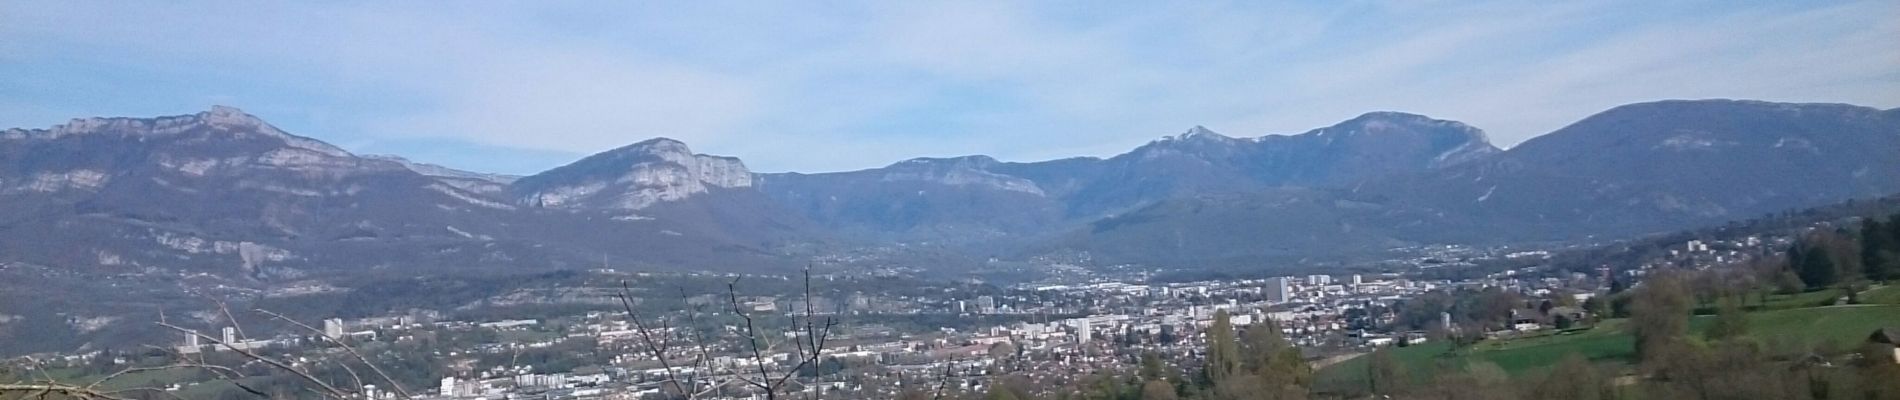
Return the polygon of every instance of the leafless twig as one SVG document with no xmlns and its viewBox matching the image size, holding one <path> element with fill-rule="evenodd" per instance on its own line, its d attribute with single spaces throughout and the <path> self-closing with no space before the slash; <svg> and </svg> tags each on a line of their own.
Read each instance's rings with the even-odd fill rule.
<svg viewBox="0 0 1900 400">
<path fill-rule="evenodd" d="M 955 364 L 955 360 L 953 359 L 947 361 L 939 378 L 939 383 L 932 397 L 933 400 L 938 400 L 943 398 L 947 386 L 950 380 L 951 367 Z"/>
<path fill-rule="evenodd" d="M 656 342 L 652 331 L 644 323 L 642 319 L 632 305 L 630 285 L 623 279 L 618 297 L 624 310 L 649 353 L 659 361 L 666 376 L 666 383 L 662 383 L 662 391 L 665 384 L 671 383 L 681 395 L 687 399 L 692 399 L 695 388 L 689 388 L 683 386 L 674 367 L 667 358 L 669 340 L 663 339 Z M 662 318 L 663 328 L 665 323 Z M 661 332 L 665 334 L 671 332 Z"/>
<path fill-rule="evenodd" d="M 802 324 L 793 312 L 790 331 L 799 361 L 774 378 L 765 365 L 764 350 L 770 347 L 768 343 L 762 343 L 755 319 L 741 309 L 737 296 L 737 278 L 728 283 L 729 304 L 735 316 L 741 318 L 744 324 L 744 333 L 756 365 L 757 380 L 740 377 L 739 379 L 764 392 L 767 400 L 776 400 L 781 389 L 805 367 L 815 365 L 822 356 L 831 332 L 837 324 L 834 318 L 828 316 L 823 324 L 817 324 L 814 309 L 810 270 L 808 266 L 803 272 L 804 284 L 804 311 Z"/>
<path fill-rule="evenodd" d="M 220 340 L 161 320 L 157 325 L 189 335 L 195 336 L 230 350 L 246 358 L 265 363 L 270 366 L 290 373 L 322 389 L 319 393 L 326 397 L 339 398 L 350 397 L 350 393 L 339 389 L 304 371 L 278 360 L 263 356 L 247 349 Z"/>
<path fill-rule="evenodd" d="M 261 309 L 254 310 L 278 320 L 285 321 L 310 331 L 325 340 L 337 345 L 369 368 L 396 391 L 400 398 L 406 399 L 411 397 L 410 393 L 396 380 L 392 378 L 383 370 L 360 353 L 352 346 L 326 334 L 321 330 L 299 321 L 287 317 L 275 312 Z M 350 374 L 355 377 L 355 371 L 349 370 Z M 338 363 L 342 365 L 347 368 L 347 363 Z"/>
</svg>

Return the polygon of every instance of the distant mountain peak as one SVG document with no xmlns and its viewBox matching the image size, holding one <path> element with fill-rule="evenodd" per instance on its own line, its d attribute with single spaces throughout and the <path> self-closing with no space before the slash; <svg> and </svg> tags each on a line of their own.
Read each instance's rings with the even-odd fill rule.
<svg viewBox="0 0 1900 400">
<path fill-rule="evenodd" d="M 688 145 L 682 141 L 665 137 L 655 137 L 602 153 L 602 154 L 619 153 L 664 154 L 671 153 L 692 156 L 692 151 Z"/>
<path fill-rule="evenodd" d="M 683 200 L 708 191 L 712 188 L 741 188 L 754 186 L 754 176 L 738 158 L 696 154 L 682 141 L 660 136 L 590 156 L 570 164 L 518 180 L 511 187 L 528 205 L 553 208 L 598 207 L 625 209 L 641 209 L 659 203 Z"/>
<path fill-rule="evenodd" d="M 1482 130 L 1457 121 L 1438 119 L 1419 114 L 1391 111 L 1376 111 L 1366 113 L 1331 126 L 1310 131 L 1301 135 L 1325 139 L 1328 143 L 1355 138 L 1360 135 L 1371 137 L 1381 137 L 1381 141 L 1395 139 L 1386 136 L 1393 135 L 1404 135 L 1429 142 L 1432 147 L 1440 151 L 1433 165 L 1441 166 L 1459 163 L 1499 152 Z"/>
<path fill-rule="evenodd" d="M 663 147 L 678 146 L 683 147 L 687 145 L 684 142 L 679 140 L 667 137 L 655 137 L 653 138 L 634 143 L 625 147 Z"/>
<path fill-rule="evenodd" d="M 991 171 L 1000 161 L 985 155 L 964 156 L 943 158 L 915 158 L 894 164 L 883 170 L 879 179 L 885 181 L 923 181 L 955 186 L 971 185 L 991 187 L 997 189 L 1043 195 L 1043 191 L 1032 181 Z"/>
<path fill-rule="evenodd" d="M 261 139 L 281 141 L 285 146 L 315 152 L 331 157 L 355 157 L 350 152 L 318 140 L 290 134 L 253 115 L 234 107 L 219 105 L 198 113 L 144 118 L 122 117 L 103 117 L 75 118 L 66 123 L 43 129 L 9 129 L 0 133 L 0 138 L 53 140 L 70 136 L 103 135 L 130 137 L 148 137 L 193 136 L 212 141 Z"/>
<path fill-rule="evenodd" d="M 231 117 L 240 116 L 254 118 L 248 113 L 236 107 L 223 105 L 213 105 L 207 110 L 198 114 L 206 116 Z"/>
<path fill-rule="evenodd" d="M 276 135 L 288 135 L 286 133 L 269 124 L 262 119 L 235 107 L 220 105 L 213 105 L 210 109 L 192 115 L 185 118 L 194 118 L 205 125 L 229 129 L 253 129 L 260 133 Z"/>
<path fill-rule="evenodd" d="M 1201 125 L 1197 125 L 1190 128 L 1181 134 L 1176 135 L 1164 136 L 1155 142 L 1165 142 L 1180 141 L 1184 142 L 1191 141 L 1224 142 L 1229 142 L 1237 140 L 1236 139 L 1213 131 Z"/>
<path fill-rule="evenodd" d="M 1364 113 L 1347 121 L 1360 120 L 1436 120 L 1436 119 L 1420 114 L 1397 111 L 1382 110 L 1380 111 L 1372 111 Z"/>
<path fill-rule="evenodd" d="M 890 167 L 895 167 L 929 165 L 946 165 L 979 168 L 999 163 L 999 161 L 987 155 L 965 155 L 967 156 L 947 157 L 921 157 L 909 159 L 892 164 Z"/>
</svg>

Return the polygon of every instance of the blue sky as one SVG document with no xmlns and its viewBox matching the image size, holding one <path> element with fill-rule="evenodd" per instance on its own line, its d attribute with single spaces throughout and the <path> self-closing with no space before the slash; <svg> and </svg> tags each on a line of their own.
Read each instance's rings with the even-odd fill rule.
<svg viewBox="0 0 1900 400">
<path fill-rule="evenodd" d="M 44 1 L 0 4 L 0 127 L 44 127 L 82 116 L 147 116 L 192 113 L 220 104 L 240 107 L 291 132 L 325 140 L 359 153 L 390 154 L 484 172 L 531 173 L 654 136 L 676 137 L 700 152 L 741 157 L 757 171 L 832 171 L 874 167 L 913 157 L 985 154 L 1020 161 L 1119 153 L 1152 139 L 1200 125 L 1237 137 L 1300 132 L 1375 110 L 1405 111 L 1471 123 L 1506 147 L 1615 105 L 1671 98 L 1734 98 L 1900 107 L 1900 2 L 1647 2 L 899 2 L 306 2 L 126 2 Z"/>
</svg>

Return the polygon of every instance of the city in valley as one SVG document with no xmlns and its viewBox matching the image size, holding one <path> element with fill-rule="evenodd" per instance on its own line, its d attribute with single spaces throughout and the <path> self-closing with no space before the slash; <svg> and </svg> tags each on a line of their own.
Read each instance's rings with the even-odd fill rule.
<svg viewBox="0 0 1900 400">
<path fill-rule="evenodd" d="M 153 2 L 19 1 L 0 3 L 0 400 L 307 399 L 350 400 L 1390 400 L 1900 399 L 1900 45 L 1900 2 L 1020 2 L 239 2 L 203 0 Z"/>
<path fill-rule="evenodd" d="M 1585 334 L 1629 313 L 1605 298 L 1627 297 L 1627 284 L 1658 271 L 1693 271 L 1708 278 L 1759 274 L 1805 235 L 1839 228 L 1826 216 L 1753 224 L 1775 228 L 1728 229 L 1631 241 L 1535 250 L 1446 246 L 1405 249 L 1409 256 L 1344 267 L 1356 274 L 1238 277 L 1207 280 L 1168 279 L 1164 272 L 1129 267 L 1086 269 L 1059 263 L 1029 267 L 1059 273 L 1004 286 L 975 279 L 920 279 L 897 270 L 806 272 L 799 275 L 634 272 L 602 267 L 505 289 L 470 304 L 452 308 L 414 308 L 354 318 L 326 318 L 303 323 L 264 308 L 171 316 L 193 322 L 190 329 L 160 321 L 175 339 L 159 347 L 36 354 L 9 364 L 16 373 L 79 373 L 169 367 L 179 360 L 273 360 L 326 381 L 351 383 L 351 395 L 367 398 L 661 398 L 676 396 L 711 399 L 760 398 L 769 388 L 783 395 L 841 398 L 925 398 L 981 396 L 1007 384 L 1043 399 L 1089 390 L 1157 364 L 1170 371 L 1193 371 L 1209 361 L 1211 329 L 1269 330 L 1304 363 L 1315 392 L 1347 394 L 1365 390 L 1365 379 L 1339 370 L 1381 349 L 1457 346 Z M 236 389 L 238 382 L 259 387 L 294 384 L 281 376 L 238 379 L 201 375 L 159 385 L 166 392 L 206 396 Z M 262 298 L 319 297 L 349 290 L 315 283 L 249 293 Z M 1900 297 L 1893 288 L 1860 286 L 1862 293 L 1822 298 L 1827 304 L 1847 304 L 1852 296 Z M 1754 289 L 1738 283 L 1712 283 L 1692 289 L 1695 296 Z M 246 311 L 269 317 L 249 330 L 227 318 Z M 1609 259 L 1638 260 L 1633 263 L 1597 263 Z"/>
</svg>

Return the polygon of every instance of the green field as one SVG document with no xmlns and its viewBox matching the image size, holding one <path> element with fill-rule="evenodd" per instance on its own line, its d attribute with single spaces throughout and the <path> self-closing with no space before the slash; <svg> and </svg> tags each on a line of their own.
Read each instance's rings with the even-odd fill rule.
<svg viewBox="0 0 1900 400">
<path fill-rule="evenodd" d="M 1633 357 L 1633 338 L 1622 329 L 1623 320 L 1608 320 L 1591 329 L 1561 333 L 1549 333 L 1518 339 L 1486 341 L 1453 353 L 1449 343 L 1437 342 L 1395 349 L 1393 355 L 1414 378 L 1421 378 L 1442 366 L 1461 368 L 1475 361 L 1490 362 L 1515 375 L 1542 370 L 1574 352 L 1600 363 L 1627 364 Z M 1889 303 L 1766 311 L 1749 313 L 1750 335 L 1766 342 L 1784 346 L 1849 345 L 1857 343 L 1876 328 L 1900 326 L 1900 305 Z M 1360 357 L 1316 371 L 1316 386 L 1320 388 L 1358 387 L 1364 383 L 1368 358 Z M 1891 286 L 1864 293 L 1863 297 L 1900 295 L 1900 291 Z M 1691 329 L 1698 333 L 1707 327 L 1712 318 L 1704 316 L 1691 319 Z"/>
<path fill-rule="evenodd" d="M 1860 301 L 1867 304 L 1900 304 L 1900 284 L 1892 284 L 1881 287 L 1871 289 L 1860 294 Z"/>
</svg>

